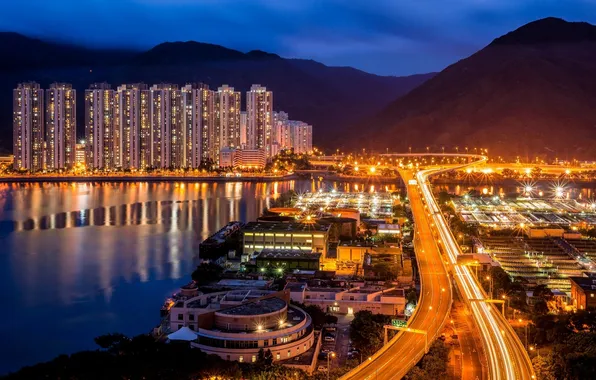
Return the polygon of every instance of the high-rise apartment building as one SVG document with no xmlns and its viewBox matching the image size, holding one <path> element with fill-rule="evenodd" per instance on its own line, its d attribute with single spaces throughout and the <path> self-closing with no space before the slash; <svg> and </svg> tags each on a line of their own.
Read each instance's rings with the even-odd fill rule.
<svg viewBox="0 0 596 380">
<path fill-rule="evenodd" d="M 115 168 L 130 169 L 145 169 L 154 166 L 152 161 L 151 152 L 152 148 L 151 131 L 151 127 L 149 117 L 149 94 L 148 85 L 141 83 L 135 84 L 124 84 L 118 87 L 114 95 L 114 158 L 113 165 Z"/>
<path fill-rule="evenodd" d="M 150 115 L 152 143 L 152 159 L 154 167 L 165 168 L 181 168 L 183 164 L 184 140 L 184 134 L 182 130 L 182 104 L 181 92 L 178 85 L 162 83 L 152 86 L 150 90 Z"/>
<path fill-rule="evenodd" d="M 44 93 L 39 84 L 34 82 L 28 83 L 21 83 L 13 91 L 13 136 L 14 170 L 21 170 L 38 171 L 44 169 L 44 142 L 45 138 L 44 133 Z"/>
<path fill-rule="evenodd" d="M 308 124 L 301 121 L 291 121 L 292 135 L 292 147 L 295 153 L 303 154 L 308 153 L 312 151 L 312 126 Z"/>
<path fill-rule="evenodd" d="M 115 155 L 114 150 L 115 146 L 114 141 L 114 115 L 114 91 L 108 83 L 95 83 L 85 90 L 85 97 L 84 101 L 85 109 L 85 163 L 88 168 L 113 168 Z"/>
<path fill-rule="evenodd" d="M 237 148 L 240 144 L 240 123 L 241 101 L 241 93 L 233 90 L 235 89 L 226 85 L 222 85 L 215 94 L 216 98 L 215 103 L 215 134 L 212 147 L 214 157 L 219 157 L 219 152 L 222 148 L 227 147 Z"/>
<path fill-rule="evenodd" d="M 53 83 L 45 92 L 45 104 L 46 108 L 45 119 L 46 145 L 46 167 L 51 170 L 66 169 L 72 168 L 75 164 L 76 126 L 76 92 L 70 84 L 62 83 Z"/>
<path fill-rule="evenodd" d="M 240 148 L 245 149 L 247 145 L 247 121 L 248 123 L 247 116 L 248 116 L 246 111 L 241 111 L 240 116 L 240 136 L 239 138 Z"/>
<path fill-rule="evenodd" d="M 247 93 L 246 101 L 247 121 L 247 149 L 265 149 L 267 156 L 270 157 L 271 153 L 273 113 L 273 94 L 264 87 L 255 83 Z"/>
<path fill-rule="evenodd" d="M 182 88 L 181 98 L 183 111 L 182 122 L 183 124 L 182 128 L 184 136 L 184 167 L 193 168 L 198 168 L 202 162 L 209 158 L 209 140 L 214 128 L 214 92 L 205 84 L 200 83 L 196 84 L 188 84 Z"/>
</svg>

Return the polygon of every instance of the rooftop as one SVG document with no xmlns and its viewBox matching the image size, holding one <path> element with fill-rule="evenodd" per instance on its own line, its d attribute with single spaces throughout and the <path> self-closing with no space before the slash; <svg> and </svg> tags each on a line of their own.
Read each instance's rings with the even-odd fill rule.
<svg viewBox="0 0 596 380">
<path fill-rule="evenodd" d="M 310 251 L 294 250 L 280 250 L 264 249 L 259 255 L 258 253 L 257 259 L 288 259 L 310 261 L 317 261 L 320 259 L 321 253 L 314 253 Z"/>
<path fill-rule="evenodd" d="M 583 289 L 586 290 L 595 291 L 596 289 L 596 278 L 586 277 L 569 277 L 570 280 L 574 282 Z"/>
<path fill-rule="evenodd" d="M 287 283 L 285 287 L 285 289 L 289 290 L 292 292 L 300 292 L 304 290 L 307 286 L 307 284 L 303 282 L 295 282 L 293 283 Z"/>
<path fill-rule="evenodd" d="M 221 287 L 238 288 L 263 288 L 269 285 L 272 281 L 262 280 L 254 280 L 232 279 L 222 279 L 216 284 Z"/>
<path fill-rule="evenodd" d="M 327 232 L 331 226 L 328 225 L 322 225 L 318 223 L 285 223 L 267 222 L 263 223 L 257 222 L 249 222 L 242 228 L 242 232 L 264 232 L 262 231 L 272 232 Z"/>
<path fill-rule="evenodd" d="M 287 304 L 284 300 L 274 297 L 273 298 L 269 298 L 236 306 L 222 310 L 218 312 L 219 314 L 232 315 L 257 315 L 266 314 L 278 311 L 284 308 Z"/>
</svg>

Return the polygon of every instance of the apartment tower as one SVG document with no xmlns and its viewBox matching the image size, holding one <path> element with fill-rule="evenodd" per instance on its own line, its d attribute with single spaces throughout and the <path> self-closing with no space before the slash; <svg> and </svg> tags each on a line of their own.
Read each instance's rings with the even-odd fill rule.
<svg viewBox="0 0 596 380">
<path fill-rule="evenodd" d="M 233 90 L 235 89 L 227 85 L 223 85 L 217 90 L 215 101 L 215 129 L 214 143 L 212 146 L 213 151 L 212 155 L 218 159 L 220 150 L 225 147 L 234 148 L 240 146 L 240 124 L 241 102 L 241 93 Z"/>
<path fill-rule="evenodd" d="M 13 90 L 13 136 L 14 170 L 20 170 L 38 171 L 44 169 L 44 93 L 39 84 L 34 82 L 18 84 L 17 88 Z"/>
<path fill-rule="evenodd" d="M 148 85 L 141 83 L 134 84 L 124 84 L 118 87 L 114 95 L 114 111 L 115 115 L 114 130 L 114 167 L 125 169 L 145 169 L 153 166 L 151 159 L 151 131 L 149 119 L 149 94 Z"/>
<path fill-rule="evenodd" d="M 265 149 L 267 156 L 270 157 L 271 153 L 271 144 L 273 116 L 273 94 L 264 87 L 255 83 L 247 93 L 246 105 L 247 117 L 247 149 Z"/>
<path fill-rule="evenodd" d="M 74 167 L 76 161 L 75 156 L 76 134 L 76 90 L 73 89 L 71 84 L 63 83 L 53 83 L 45 92 L 45 104 L 46 108 L 45 119 L 46 145 L 46 167 L 51 170 L 68 169 Z"/>
<path fill-rule="evenodd" d="M 99 169 L 103 168 L 110 169 L 114 167 L 114 160 L 115 156 L 114 151 L 115 146 L 114 141 L 114 98 L 114 91 L 108 83 L 95 83 L 85 90 L 85 161 L 87 168 L 95 168 Z"/>
<path fill-rule="evenodd" d="M 201 164 L 209 158 L 209 140 L 214 128 L 214 93 L 206 84 L 199 83 L 195 84 L 188 84 L 183 87 L 181 93 L 181 99 L 183 112 L 182 121 L 182 127 L 184 139 L 183 150 L 184 162 L 183 166 L 190 168 L 198 168 Z"/>
</svg>

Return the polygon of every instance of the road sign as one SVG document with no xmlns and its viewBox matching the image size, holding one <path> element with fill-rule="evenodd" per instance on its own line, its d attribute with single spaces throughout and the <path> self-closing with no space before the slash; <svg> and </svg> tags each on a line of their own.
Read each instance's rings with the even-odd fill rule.
<svg viewBox="0 0 596 380">
<path fill-rule="evenodd" d="M 407 325 L 407 321 L 404 320 L 392 319 L 392 326 L 397 327 L 406 327 Z"/>
</svg>

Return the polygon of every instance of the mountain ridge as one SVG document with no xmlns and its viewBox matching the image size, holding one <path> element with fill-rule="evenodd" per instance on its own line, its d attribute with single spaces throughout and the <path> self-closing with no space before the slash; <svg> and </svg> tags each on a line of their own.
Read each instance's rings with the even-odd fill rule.
<svg viewBox="0 0 596 380">
<path fill-rule="evenodd" d="M 427 146 L 439 152 L 443 146 L 448 151 L 454 151 L 455 147 L 486 148 L 493 154 L 514 158 L 518 156 L 531 159 L 537 156 L 557 157 L 561 159 L 592 158 L 596 155 L 596 74 L 596 41 L 583 38 L 584 30 L 574 39 L 567 36 L 564 41 L 525 43 L 492 43 L 474 54 L 451 65 L 407 94 L 395 100 L 367 122 L 354 125 L 344 136 L 353 135 L 336 141 L 340 146 L 357 147 L 366 136 L 384 134 L 383 141 L 371 141 L 366 148 L 384 151 L 389 146 L 401 151 L 410 148 L 425 151 Z M 510 41 L 526 41 L 527 28 L 523 26 L 506 35 Z M 562 34 L 575 29 L 576 25 L 568 25 L 564 21 Z M 548 19 L 537 26 L 548 24 L 553 20 Z M 588 24 L 593 31 L 596 27 Z M 366 129 L 366 134 L 358 132 Z"/>
<path fill-rule="evenodd" d="M 84 114 L 82 94 L 89 84 L 96 82 L 109 82 L 113 88 L 123 83 L 143 82 L 149 84 L 165 82 L 180 84 L 191 82 L 205 82 L 214 90 L 222 84 L 228 84 L 245 93 L 253 83 L 259 83 L 274 91 L 274 109 L 288 112 L 291 118 L 304 121 L 312 124 L 315 144 L 327 144 L 356 118 L 365 118 L 373 115 L 395 98 L 406 93 L 433 75 L 432 73 L 409 77 L 378 76 L 353 68 L 328 66 L 315 61 L 283 58 L 271 53 L 255 50 L 245 53 L 217 45 L 194 42 L 179 42 L 160 44 L 144 52 L 127 51 L 116 57 L 104 57 L 104 50 L 91 50 L 77 46 L 54 44 L 16 34 L 0 35 L 0 54 L 15 60 L 5 60 L 6 65 L 0 67 L 0 148 L 7 152 L 12 151 L 12 91 L 19 82 L 36 81 L 45 89 L 53 82 L 70 82 L 77 91 L 77 132 L 79 137 L 84 135 Z M 2 37 L 8 39 L 19 39 L 19 44 L 3 44 Z"/>
</svg>

